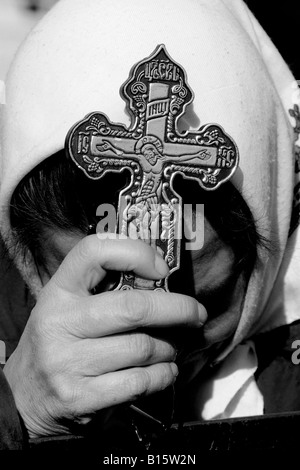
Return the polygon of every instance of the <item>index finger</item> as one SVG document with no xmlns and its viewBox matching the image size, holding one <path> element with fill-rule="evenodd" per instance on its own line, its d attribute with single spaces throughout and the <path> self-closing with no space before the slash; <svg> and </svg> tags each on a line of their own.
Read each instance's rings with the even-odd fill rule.
<svg viewBox="0 0 300 470">
<path fill-rule="evenodd" d="M 140 240 L 134 240 L 127 238 L 120 238 L 116 235 L 113 239 L 96 234 L 88 236 L 82 239 L 68 254 L 53 277 L 51 281 L 61 288 L 72 293 L 82 295 L 90 295 L 90 290 L 103 280 L 107 270 L 124 271 L 132 271 L 139 275 L 148 279 L 158 280 L 164 278 L 168 273 L 168 266 L 159 254 L 152 248 L 144 242 Z"/>
</svg>

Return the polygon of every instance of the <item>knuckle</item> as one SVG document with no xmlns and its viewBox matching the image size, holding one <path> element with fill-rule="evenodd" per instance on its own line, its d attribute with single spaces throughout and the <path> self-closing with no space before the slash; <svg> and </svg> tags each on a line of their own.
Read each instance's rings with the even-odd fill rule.
<svg viewBox="0 0 300 470">
<path fill-rule="evenodd" d="M 40 348 L 38 352 L 39 352 L 39 363 L 37 364 L 37 368 L 40 375 L 46 383 L 47 382 L 51 384 L 53 382 L 55 375 L 57 371 L 57 365 L 55 357 L 51 354 L 49 354 L 49 350 L 45 348 Z"/>
<path fill-rule="evenodd" d="M 47 315 L 43 315 L 35 316 L 34 321 L 34 325 L 32 325 L 33 328 L 36 334 L 39 338 L 47 338 L 51 332 L 55 332 L 57 328 L 57 319 L 55 315 Z"/>
<path fill-rule="evenodd" d="M 74 315 L 75 305 L 71 298 L 63 299 L 56 296 L 43 305 L 40 301 L 36 306 L 37 310 L 32 317 L 32 328 L 35 333 L 42 343 L 55 342 L 63 335 L 66 330 L 69 331 L 73 320 Z"/>
<path fill-rule="evenodd" d="M 44 382 L 47 383 L 50 387 L 55 389 L 56 382 L 56 378 L 60 370 L 62 370 L 62 366 L 61 361 L 50 347 L 41 347 L 38 352 L 39 358 L 38 367 L 38 371 Z"/>
<path fill-rule="evenodd" d="M 65 377 L 63 374 L 56 374 L 51 376 L 48 384 L 49 388 L 49 392 L 54 400 L 58 403 L 63 410 L 70 410 L 74 409 L 78 402 L 79 398 L 79 388 L 75 384 L 71 382 L 70 378 Z"/>
<path fill-rule="evenodd" d="M 138 356 L 143 363 L 146 363 L 150 361 L 154 357 L 155 353 L 155 340 L 146 334 L 141 333 L 137 333 L 133 335 L 132 335 L 131 339 L 132 343 L 132 353 Z"/>
<path fill-rule="evenodd" d="M 101 259 L 103 263 L 105 259 L 108 258 L 110 250 L 110 240 L 107 238 L 100 238 L 96 235 L 91 235 L 83 238 L 78 242 L 76 246 L 77 254 L 81 260 L 90 260 L 92 261 Z"/>
<path fill-rule="evenodd" d="M 123 319 L 126 325 L 132 328 L 135 328 L 141 325 L 145 324 L 146 319 L 148 311 L 148 305 L 147 296 L 142 292 L 137 290 L 133 291 L 125 292 L 121 297 L 121 304 Z"/>
<path fill-rule="evenodd" d="M 92 242 L 92 237 L 84 237 L 84 238 L 80 240 L 78 244 L 76 246 L 77 253 L 80 259 L 84 259 L 85 260 L 91 256 L 93 251 L 94 244 Z"/>
<path fill-rule="evenodd" d="M 49 389 L 56 393 L 55 391 L 60 389 L 60 384 L 68 381 L 70 377 L 74 374 L 75 368 L 72 360 L 72 356 L 66 350 L 62 349 L 60 344 L 58 343 L 47 342 L 47 344 L 41 344 L 36 351 L 37 359 L 35 363 L 35 369 L 41 379 Z"/>
<path fill-rule="evenodd" d="M 77 400 L 77 395 L 75 387 L 73 387 L 69 384 L 62 378 L 57 378 L 55 386 L 55 395 L 57 400 L 66 408 L 72 407 Z"/>
<path fill-rule="evenodd" d="M 129 374 L 125 381 L 124 386 L 127 395 L 133 399 L 137 398 L 142 395 L 146 394 L 151 388 L 151 378 L 149 372 L 145 369 L 141 368 L 137 368 L 130 373 Z"/>
</svg>

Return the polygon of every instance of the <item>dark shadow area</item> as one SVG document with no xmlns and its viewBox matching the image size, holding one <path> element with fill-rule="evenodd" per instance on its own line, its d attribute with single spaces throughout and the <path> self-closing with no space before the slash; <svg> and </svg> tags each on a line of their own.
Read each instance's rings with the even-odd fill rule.
<svg viewBox="0 0 300 470">
<path fill-rule="evenodd" d="M 299 1 L 295 0 L 288 0 L 284 2 L 276 2 L 269 0 L 262 1 L 260 0 L 246 0 L 247 4 L 270 37 L 291 69 L 296 79 L 300 79 L 299 37 L 300 35 L 299 23 L 300 5 Z"/>
</svg>

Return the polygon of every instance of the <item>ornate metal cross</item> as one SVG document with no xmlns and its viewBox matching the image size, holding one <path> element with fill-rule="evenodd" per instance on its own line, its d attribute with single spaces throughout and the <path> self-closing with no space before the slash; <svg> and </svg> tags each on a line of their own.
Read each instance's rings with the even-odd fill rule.
<svg viewBox="0 0 300 470">
<path fill-rule="evenodd" d="M 185 70 L 170 58 L 164 45 L 159 45 L 151 55 L 134 66 L 128 79 L 121 88 L 120 93 L 127 104 L 127 109 L 132 119 L 131 128 L 126 128 L 123 124 L 112 123 L 105 114 L 98 112 L 90 114 L 71 128 L 66 139 L 66 148 L 70 157 L 89 179 L 100 179 L 107 172 L 129 169 L 132 174 L 130 184 L 120 192 L 118 211 L 118 221 L 119 233 L 137 237 L 152 245 L 161 252 L 170 267 L 170 274 L 179 268 L 182 222 L 180 214 L 181 198 L 172 187 L 174 176 L 179 173 L 185 177 L 197 180 L 204 190 L 214 190 L 231 177 L 238 164 L 238 150 L 232 139 L 216 124 L 205 125 L 195 132 L 178 133 L 178 119 L 185 113 L 187 105 L 193 101 L 193 91 L 188 87 Z M 124 273 L 117 289 L 141 288 L 168 291 L 167 278 L 158 282 L 146 280 Z"/>
</svg>

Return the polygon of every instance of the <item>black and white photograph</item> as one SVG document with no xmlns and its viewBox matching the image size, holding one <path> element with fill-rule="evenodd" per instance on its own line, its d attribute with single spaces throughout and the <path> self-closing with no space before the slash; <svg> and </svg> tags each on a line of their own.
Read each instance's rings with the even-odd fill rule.
<svg viewBox="0 0 300 470">
<path fill-rule="evenodd" d="M 244 451 L 296 450 L 299 446 L 300 402 L 300 8 L 297 0 L 282 2 L 247 0 L 0 0 L 0 450 L 16 450 L 31 463 L 41 454 L 44 461 L 67 453 L 69 465 L 81 458 L 93 468 L 120 464 L 131 468 L 158 465 L 201 465 L 205 456 Z"/>
</svg>

